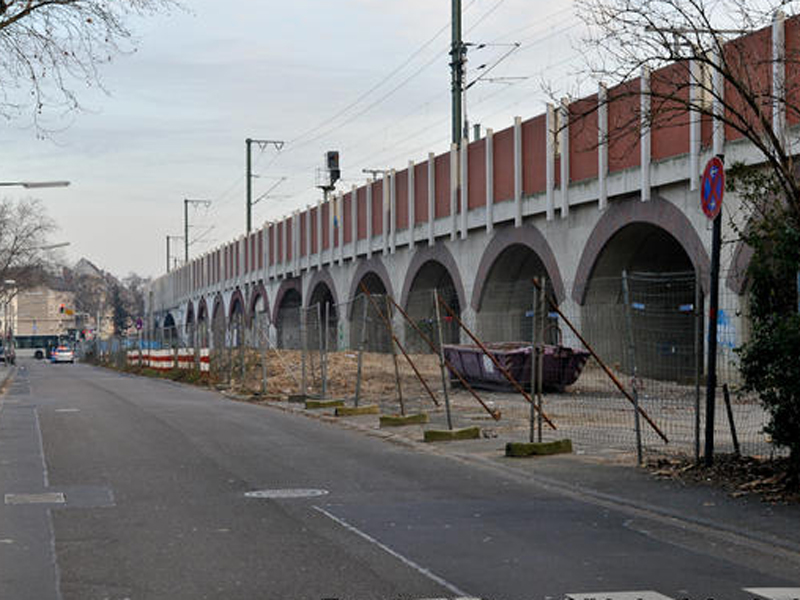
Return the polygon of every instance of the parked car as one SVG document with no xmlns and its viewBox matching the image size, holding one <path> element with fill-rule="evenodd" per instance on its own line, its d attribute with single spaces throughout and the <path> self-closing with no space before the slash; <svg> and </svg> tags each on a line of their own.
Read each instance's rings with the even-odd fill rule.
<svg viewBox="0 0 800 600">
<path fill-rule="evenodd" d="M 51 362 L 56 363 L 65 362 L 74 363 L 75 359 L 74 351 L 70 347 L 66 346 L 57 346 L 51 353 Z"/>
</svg>

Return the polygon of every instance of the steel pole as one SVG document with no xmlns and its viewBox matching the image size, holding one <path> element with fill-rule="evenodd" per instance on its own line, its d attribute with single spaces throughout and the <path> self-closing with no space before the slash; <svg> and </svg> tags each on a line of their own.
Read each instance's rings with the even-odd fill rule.
<svg viewBox="0 0 800 600">
<path fill-rule="evenodd" d="M 461 0 L 452 0 L 452 35 L 451 52 L 452 98 L 452 143 L 460 144 L 461 139 L 463 74 L 462 67 L 462 15 Z"/>
<path fill-rule="evenodd" d="M 246 233 L 249 234 L 252 228 L 251 216 L 252 200 L 252 166 L 251 155 L 252 139 L 248 137 L 245 141 L 246 145 Z"/>
<path fill-rule="evenodd" d="M 189 258 L 189 235 L 188 212 L 189 200 L 185 198 L 184 203 L 184 235 L 185 257 L 185 264 L 188 264 Z"/>
</svg>

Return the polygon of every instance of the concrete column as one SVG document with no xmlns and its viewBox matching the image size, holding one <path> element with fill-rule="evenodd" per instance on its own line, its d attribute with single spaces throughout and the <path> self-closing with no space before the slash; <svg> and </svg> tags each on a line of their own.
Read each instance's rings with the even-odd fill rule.
<svg viewBox="0 0 800 600">
<path fill-rule="evenodd" d="M 515 227 L 521 227 L 522 223 L 522 192 L 523 174 L 522 151 L 522 118 L 518 116 L 514 118 L 514 178 L 514 219 Z"/>
<path fill-rule="evenodd" d="M 276 220 L 272 225 L 271 229 L 270 242 L 270 246 L 271 258 L 273 263 L 271 266 L 271 277 L 276 280 L 278 273 L 277 248 L 277 230 L 278 224 Z"/>
<path fill-rule="evenodd" d="M 334 213 L 334 197 L 329 195 L 327 202 L 328 206 L 328 214 L 327 227 L 329 234 L 329 248 L 326 261 L 329 266 L 334 265 L 335 253 L 335 244 Z"/>
<path fill-rule="evenodd" d="M 311 270 L 312 238 L 312 232 L 311 209 L 310 205 L 307 205 L 306 208 L 305 218 L 306 222 L 306 255 L 305 266 L 307 270 Z"/>
<path fill-rule="evenodd" d="M 367 179 L 366 190 L 366 227 L 367 249 L 366 255 L 369 259 L 372 255 L 372 238 L 373 234 L 372 221 L 373 214 L 372 201 L 372 187 L 371 182 Z"/>
<path fill-rule="evenodd" d="M 641 201 L 649 201 L 651 198 L 651 108 L 650 79 L 650 69 L 646 66 L 642 68 L 640 79 L 640 171 Z"/>
<path fill-rule="evenodd" d="M 546 216 L 547 220 L 553 220 L 555 211 L 554 184 L 555 186 L 555 142 L 556 128 L 554 107 L 550 102 L 546 106 L 546 201 Z"/>
<path fill-rule="evenodd" d="M 468 230 L 468 210 L 469 188 L 469 164 L 468 160 L 469 148 L 469 139 L 465 137 L 462 140 L 460 156 L 460 209 L 459 222 L 460 236 L 462 240 L 467 238 Z"/>
<path fill-rule="evenodd" d="M 451 145 L 450 158 L 450 233 L 451 241 L 455 241 L 457 234 L 457 219 L 458 187 L 459 182 L 458 173 L 459 166 L 458 153 L 458 145 L 454 143 Z"/>
<path fill-rule="evenodd" d="M 301 241 L 300 238 L 300 215 L 298 210 L 294 210 L 292 221 L 293 225 L 292 229 L 293 231 L 293 240 L 292 244 L 293 248 L 292 255 L 293 253 L 292 260 L 294 267 L 293 271 L 295 276 L 299 276 L 301 267 L 300 254 Z"/>
<path fill-rule="evenodd" d="M 428 245 L 432 247 L 435 243 L 435 231 L 434 227 L 435 223 L 435 153 L 429 153 L 427 166 L 428 168 L 428 192 L 427 196 L 428 212 Z"/>
<path fill-rule="evenodd" d="M 608 189 L 607 185 L 608 165 L 608 103 L 607 89 L 605 85 L 601 83 L 598 87 L 598 198 L 598 207 L 601 211 L 606 209 L 608 200 Z"/>
<path fill-rule="evenodd" d="M 358 245 L 358 201 L 357 186 L 353 185 L 351 189 L 351 249 L 350 256 L 354 261 L 358 254 L 357 243 Z"/>
<path fill-rule="evenodd" d="M 389 241 L 391 254 L 395 254 L 396 250 L 397 220 L 397 197 L 396 172 L 393 168 L 389 174 L 389 186 L 390 237 Z"/>
<path fill-rule="evenodd" d="M 317 238 L 317 268 L 321 270 L 323 262 L 323 240 L 322 231 L 323 233 L 322 224 L 322 201 L 318 199 L 317 206 L 317 216 L 316 220 Z"/>
<path fill-rule="evenodd" d="M 561 100 L 560 113 L 561 117 L 560 130 L 560 179 L 561 219 L 566 218 L 569 214 L 569 177 L 570 159 L 569 136 L 569 114 L 568 101 L 566 98 Z"/>
<path fill-rule="evenodd" d="M 689 96 L 690 100 L 689 123 L 689 182 L 691 191 L 696 191 L 699 186 L 700 173 L 701 131 L 702 122 L 701 117 L 702 90 L 701 85 L 701 65 L 695 60 L 690 61 L 690 79 Z"/>
<path fill-rule="evenodd" d="M 715 68 L 713 72 L 713 77 L 712 81 L 713 89 L 713 112 L 714 116 L 713 123 L 713 152 L 715 155 L 724 154 L 725 134 L 724 121 L 723 123 L 724 111 L 723 101 L 724 99 L 724 80 L 719 68 Z M 715 65 L 721 65 L 721 57 L 719 53 L 719 49 L 715 49 L 712 59 Z"/>
<path fill-rule="evenodd" d="M 389 223 L 390 219 L 388 218 L 391 209 L 389 196 L 390 182 L 391 177 L 390 173 L 384 172 L 382 179 L 382 218 L 381 222 L 382 226 L 382 243 L 383 255 L 387 255 L 389 250 Z"/>
<path fill-rule="evenodd" d="M 408 230 L 409 248 L 413 251 L 415 244 L 415 198 L 416 194 L 415 189 L 415 165 L 414 161 L 409 161 L 408 166 L 408 175 L 407 179 L 408 183 L 408 193 L 407 197 L 408 207 Z"/>
<path fill-rule="evenodd" d="M 338 222 L 338 240 L 339 244 L 338 253 L 338 264 L 341 265 L 344 259 L 344 195 L 341 191 L 338 196 L 337 212 L 338 214 L 337 218 Z"/>
<path fill-rule="evenodd" d="M 786 107 L 786 75 L 785 56 L 786 52 L 785 43 L 785 14 L 781 11 L 776 11 L 773 19 L 772 30 L 772 108 L 773 132 L 781 147 L 785 147 Z"/>
<path fill-rule="evenodd" d="M 485 135 L 486 173 L 486 221 L 485 225 L 487 234 L 493 232 L 493 215 L 494 193 L 494 168 L 493 145 L 493 129 L 488 128 Z"/>
<path fill-rule="evenodd" d="M 285 217 L 283 223 L 283 235 L 282 244 L 283 248 L 282 263 L 282 267 L 281 271 L 284 278 L 290 271 L 290 264 L 287 259 L 288 253 L 288 233 L 290 225 L 290 221 L 289 217 Z"/>
</svg>

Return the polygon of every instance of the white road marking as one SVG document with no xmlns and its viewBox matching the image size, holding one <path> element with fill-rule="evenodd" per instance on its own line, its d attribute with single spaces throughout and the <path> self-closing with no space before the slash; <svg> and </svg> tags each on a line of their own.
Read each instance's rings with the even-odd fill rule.
<svg viewBox="0 0 800 600">
<path fill-rule="evenodd" d="M 463 598 L 468 597 L 466 593 L 461 590 L 456 586 L 424 567 L 409 559 L 352 525 L 334 515 L 321 507 L 315 506 L 313 508 L 338 524 L 344 528 L 381 549 L 419 573 L 457 595 Z"/>
<path fill-rule="evenodd" d="M 800 600 L 800 588 L 745 588 L 745 591 L 749 592 L 770 600 Z"/>
<path fill-rule="evenodd" d="M 566 594 L 567 600 L 672 600 L 672 599 L 657 592 L 653 591 L 622 591 L 620 592 L 593 592 L 571 593 Z"/>
<path fill-rule="evenodd" d="M 39 504 L 64 504 L 66 500 L 64 493 L 53 493 L 47 492 L 45 493 L 19 494 L 5 494 L 4 499 L 6 505 Z"/>
<path fill-rule="evenodd" d="M 55 412 L 60 413 L 76 413 L 80 412 L 80 409 L 72 408 L 65 408 L 61 409 L 56 409 Z"/>
</svg>

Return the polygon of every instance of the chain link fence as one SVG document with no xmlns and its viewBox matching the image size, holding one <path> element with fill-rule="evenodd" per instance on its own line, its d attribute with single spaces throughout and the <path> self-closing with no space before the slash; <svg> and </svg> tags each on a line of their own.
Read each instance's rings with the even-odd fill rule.
<svg viewBox="0 0 800 600">
<path fill-rule="evenodd" d="M 298 299 L 282 304 L 274 323 L 265 312 L 165 329 L 133 339 L 102 340 L 84 345 L 84 354 L 119 368 L 130 367 L 131 355 L 167 350 L 174 359 L 151 363 L 198 372 L 212 384 L 272 399 L 338 399 L 357 405 L 377 404 L 383 415 L 429 413 L 432 426 L 458 427 L 480 423 L 487 435 L 544 441 L 569 438 L 581 452 L 623 451 L 651 455 L 670 453 L 700 456 L 705 428 L 708 322 L 705 293 L 692 273 L 621 273 L 619 277 L 592 278 L 580 304 L 567 297 L 556 303 L 554 290 L 548 281 L 519 280 L 492 284 L 478 310 L 460 305 L 453 285 L 411 290 L 404 307 L 393 297 L 363 291 L 354 298 L 336 305 L 330 296 L 305 308 Z M 715 432 L 717 451 L 761 455 L 775 453 L 763 431 L 767 416 L 756 397 L 742 393 L 735 350 L 748 336 L 745 299 L 721 289 L 716 358 L 719 387 L 716 395 Z"/>
</svg>

